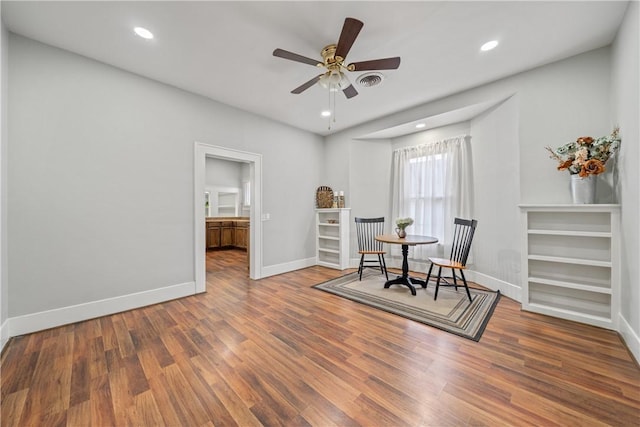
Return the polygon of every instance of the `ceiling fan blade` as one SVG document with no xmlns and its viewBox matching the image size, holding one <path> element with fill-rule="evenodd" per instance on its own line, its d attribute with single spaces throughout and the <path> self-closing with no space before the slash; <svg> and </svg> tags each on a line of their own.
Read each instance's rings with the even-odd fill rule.
<svg viewBox="0 0 640 427">
<path fill-rule="evenodd" d="M 282 58 L 311 65 L 316 66 L 319 64 L 322 65 L 322 61 L 319 61 L 281 49 L 275 49 L 273 52 L 273 56 Z"/>
<path fill-rule="evenodd" d="M 358 93 L 354 86 L 351 83 L 349 86 L 344 89 L 343 88 L 343 93 L 344 93 L 347 99 L 349 99 L 357 95 L 358 95 Z"/>
<path fill-rule="evenodd" d="M 335 56 L 339 56 L 344 59 L 350 50 L 364 24 L 360 21 L 356 19 L 347 17 L 345 20 L 341 34 L 338 42 L 336 47 Z"/>
<path fill-rule="evenodd" d="M 358 62 L 347 65 L 350 71 L 360 71 L 383 70 L 398 69 L 401 59 L 400 57 L 391 57 L 393 58 L 388 58 L 373 60 Z"/>
<path fill-rule="evenodd" d="M 301 93 L 312 86 L 317 83 L 324 74 L 321 74 L 317 76 L 298 87 L 291 91 L 291 93 L 295 94 L 299 94 Z"/>
</svg>

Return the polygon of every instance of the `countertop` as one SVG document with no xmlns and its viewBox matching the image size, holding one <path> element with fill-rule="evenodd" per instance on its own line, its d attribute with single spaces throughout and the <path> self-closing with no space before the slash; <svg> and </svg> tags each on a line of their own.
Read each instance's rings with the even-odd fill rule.
<svg viewBox="0 0 640 427">
<path fill-rule="evenodd" d="M 245 223 L 249 223 L 250 221 L 251 220 L 247 217 L 206 217 L 206 222 L 230 222 Z"/>
</svg>

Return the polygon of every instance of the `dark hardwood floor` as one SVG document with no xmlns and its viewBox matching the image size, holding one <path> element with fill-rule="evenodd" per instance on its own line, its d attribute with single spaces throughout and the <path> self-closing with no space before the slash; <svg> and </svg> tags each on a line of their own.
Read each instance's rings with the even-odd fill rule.
<svg viewBox="0 0 640 427">
<path fill-rule="evenodd" d="M 1 358 L 1 426 L 260 426 L 461 426 L 465 425 L 580 426 L 640 426 L 640 370 L 615 332 L 521 311 L 519 304 L 503 296 L 480 342 L 475 342 L 311 288 L 313 284 L 344 274 L 324 267 L 314 267 L 257 281 L 248 280 L 245 252 L 237 250 L 207 253 L 207 293 L 11 339 Z"/>
</svg>

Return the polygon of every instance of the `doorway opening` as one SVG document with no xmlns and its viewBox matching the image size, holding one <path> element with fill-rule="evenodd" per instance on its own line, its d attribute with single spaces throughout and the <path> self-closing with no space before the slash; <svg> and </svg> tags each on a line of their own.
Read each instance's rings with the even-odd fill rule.
<svg viewBox="0 0 640 427">
<path fill-rule="evenodd" d="M 250 207 L 249 244 L 247 249 L 249 256 L 249 278 L 256 280 L 262 278 L 262 220 L 262 203 L 261 199 L 262 191 L 262 155 L 196 142 L 194 150 L 194 222 L 195 262 L 195 293 L 206 292 L 206 245 L 205 212 L 203 208 L 206 204 L 205 194 L 206 162 L 207 157 L 246 163 L 249 164 L 250 199 L 249 203 Z"/>
</svg>

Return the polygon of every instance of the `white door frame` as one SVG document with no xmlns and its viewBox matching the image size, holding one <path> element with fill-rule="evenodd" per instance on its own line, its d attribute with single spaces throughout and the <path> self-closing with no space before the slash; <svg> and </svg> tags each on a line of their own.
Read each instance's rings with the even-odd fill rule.
<svg viewBox="0 0 640 427">
<path fill-rule="evenodd" d="M 250 278 L 256 280 L 262 278 L 262 159 L 263 155 L 195 142 L 194 147 L 194 209 L 195 217 L 194 221 L 195 261 L 195 293 L 206 292 L 206 265 L 205 261 L 206 247 L 206 238 L 204 204 L 204 200 L 206 169 L 206 158 L 210 157 L 240 162 L 249 163 L 250 167 L 251 194 L 249 254 L 250 261 L 249 272 Z"/>
</svg>

